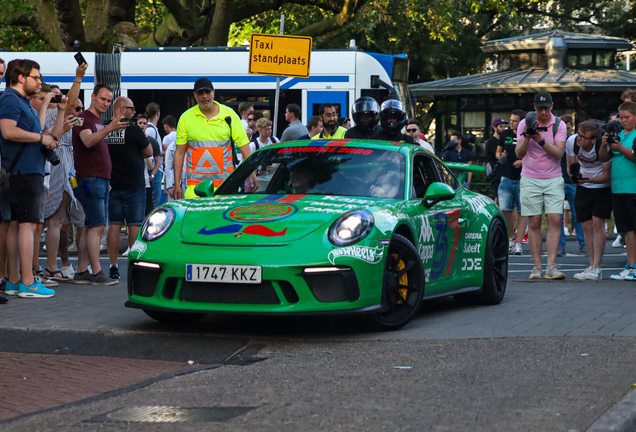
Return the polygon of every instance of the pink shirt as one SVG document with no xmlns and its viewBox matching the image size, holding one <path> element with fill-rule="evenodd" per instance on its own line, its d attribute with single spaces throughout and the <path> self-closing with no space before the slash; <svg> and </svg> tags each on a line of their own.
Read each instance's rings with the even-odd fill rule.
<svg viewBox="0 0 636 432">
<path fill-rule="evenodd" d="M 523 159 L 521 176 L 539 179 L 548 179 L 562 177 L 561 161 L 548 155 L 544 149 L 534 140 L 530 139 L 527 152 Z M 557 131 L 556 136 L 553 136 L 553 126 L 555 122 L 555 117 L 551 114 L 550 122 L 548 126 L 548 130 L 539 132 L 545 141 L 550 144 L 554 144 L 554 141 L 560 141 L 565 142 L 567 138 L 567 130 L 565 122 L 561 121 Z M 517 131 L 517 140 L 520 144 L 525 138 L 522 134 L 525 127 L 525 119 L 520 122 Z"/>
</svg>

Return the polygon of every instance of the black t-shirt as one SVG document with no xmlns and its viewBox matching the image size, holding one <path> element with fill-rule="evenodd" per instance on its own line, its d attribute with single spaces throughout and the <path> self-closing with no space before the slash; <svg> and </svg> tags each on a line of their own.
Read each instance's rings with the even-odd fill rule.
<svg viewBox="0 0 636 432">
<path fill-rule="evenodd" d="M 493 168 L 497 161 L 496 154 L 498 143 L 499 145 L 499 139 L 494 136 L 492 136 L 487 140 L 486 145 L 485 154 L 486 158 L 486 162 L 493 164 Z"/>
<path fill-rule="evenodd" d="M 512 129 L 508 129 L 501 133 L 498 146 L 502 147 L 503 151 L 506 151 L 507 161 L 503 168 L 503 176 L 511 180 L 520 180 L 521 172 L 521 168 L 514 168 L 513 163 L 518 160 L 516 154 L 517 134 Z"/>
<path fill-rule="evenodd" d="M 412 144 L 416 144 L 416 143 L 413 137 L 400 132 L 393 134 L 389 134 L 380 128 L 376 128 L 372 133 L 370 139 L 390 141 L 397 142 L 404 142 Z"/>
<path fill-rule="evenodd" d="M 108 143 L 108 148 L 112 165 L 111 178 L 111 185 L 113 190 L 131 191 L 145 188 L 145 164 L 142 152 L 148 145 L 148 140 L 140 127 L 136 126 L 132 126 L 118 131 L 111 132 L 107 137 Z"/>
<path fill-rule="evenodd" d="M 492 169 L 493 167 L 494 175 L 490 179 L 491 183 L 497 185 L 502 175 L 503 170 L 501 165 L 497 163 L 496 153 L 499 142 L 499 138 L 492 136 L 486 141 L 486 162 L 491 164 Z"/>
</svg>

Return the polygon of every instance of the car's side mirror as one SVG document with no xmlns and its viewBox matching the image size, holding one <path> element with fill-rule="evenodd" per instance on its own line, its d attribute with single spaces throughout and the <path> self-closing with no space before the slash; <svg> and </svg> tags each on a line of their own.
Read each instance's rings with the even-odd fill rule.
<svg viewBox="0 0 636 432">
<path fill-rule="evenodd" d="M 214 191 L 214 186 L 212 180 L 204 180 L 197 184 L 194 190 L 194 193 L 199 197 L 209 197 L 213 195 Z"/>
<path fill-rule="evenodd" d="M 444 183 L 438 182 L 434 182 L 428 186 L 424 197 L 422 202 L 428 209 L 437 203 L 444 200 L 449 200 L 454 198 L 456 194 L 454 190 L 448 185 Z"/>
</svg>

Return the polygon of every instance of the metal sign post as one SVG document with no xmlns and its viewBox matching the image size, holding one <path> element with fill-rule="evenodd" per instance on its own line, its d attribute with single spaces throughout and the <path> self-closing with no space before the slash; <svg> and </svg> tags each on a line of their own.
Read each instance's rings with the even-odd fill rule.
<svg viewBox="0 0 636 432">
<path fill-rule="evenodd" d="M 276 86 L 275 99 L 275 106 L 273 120 L 273 129 L 272 136 L 277 137 L 277 125 L 279 109 L 280 89 L 280 76 L 277 76 Z M 280 35 L 284 35 L 284 31 L 285 15 L 281 14 L 280 32 L 279 33 Z"/>
<path fill-rule="evenodd" d="M 310 63 L 312 44 L 312 38 L 301 36 L 284 36 L 285 15 L 281 15 L 280 35 L 262 34 L 255 33 L 251 35 L 249 68 L 248 73 L 252 74 L 276 76 L 275 108 L 273 118 L 273 135 L 277 136 L 277 122 L 279 109 L 280 89 L 280 77 L 310 78 Z"/>
</svg>

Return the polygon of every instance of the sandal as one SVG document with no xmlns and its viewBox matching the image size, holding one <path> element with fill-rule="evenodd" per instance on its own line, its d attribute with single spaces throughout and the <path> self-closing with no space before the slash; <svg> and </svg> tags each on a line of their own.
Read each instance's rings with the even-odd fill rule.
<svg viewBox="0 0 636 432">
<path fill-rule="evenodd" d="M 69 278 L 64 276 L 60 269 L 58 270 L 52 271 L 48 269 L 45 269 L 45 277 L 52 280 L 57 281 L 66 282 L 70 282 L 73 281 Z"/>
</svg>

